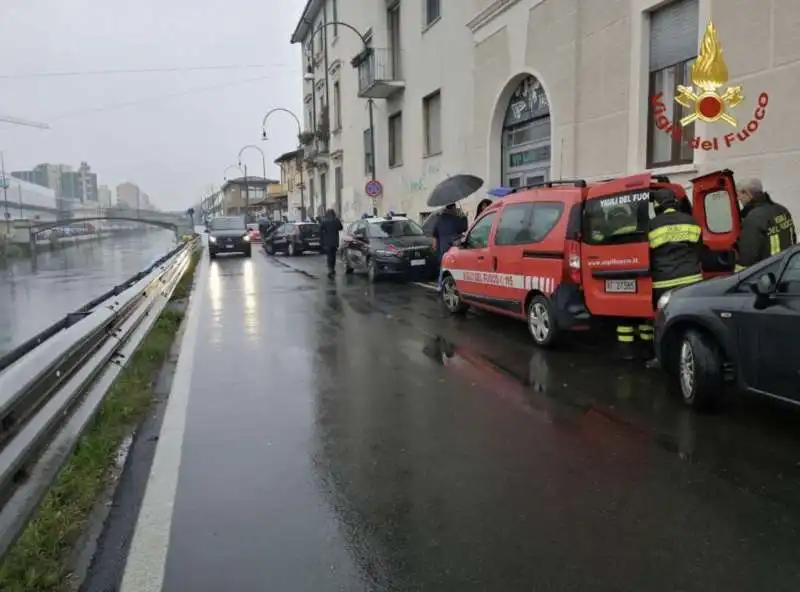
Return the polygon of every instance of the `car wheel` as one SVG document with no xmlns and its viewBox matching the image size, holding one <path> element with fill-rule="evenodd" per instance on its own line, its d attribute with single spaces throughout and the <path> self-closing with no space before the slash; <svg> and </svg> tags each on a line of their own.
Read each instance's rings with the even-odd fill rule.
<svg viewBox="0 0 800 592">
<path fill-rule="evenodd" d="M 273 243 L 268 243 L 265 248 L 265 251 L 270 255 L 274 255 L 274 248 L 272 244 Z"/>
<path fill-rule="evenodd" d="M 545 347 L 551 346 L 557 339 L 559 332 L 550 302 L 543 294 L 538 294 L 531 299 L 528 306 L 527 315 L 528 325 L 529 331 L 534 341 L 538 346 Z"/>
<path fill-rule="evenodd" d="M 209 259 L 212 260 L 216 258 L 216 253 L 213 253 L 215 252 L 209 250 Z"/>
<path fill-rule="evenodd" d="M 450 313 L 455 314 L 463 314 L 468 310 L 469 306 L 463 302 L 460 293 L 457 288 L 456 282 L 452 276 L 448 275 L 443 280 L 441 293 L 443 302 Z"/>
<path fill-rule="evenodd" d="M 296 252 L 295 250 L 295 246 L 293 242 L 289 242 L 287 252 L 288 256 L 295 256 Z"/>
<path fill-rule="evenodd" d="M 252 249 L 245 251 L 244 256 L 248 258 L 251 258 L 252 254 Z"/>
<path fill-rule="evenodd" d="M 368 268 L 367 272 L 369 283 L 376 283 L 379 279 L 379 274 L 377 264 L 374 260 L 370 260 L 368 264 Z"/>
<path fill-rule="evenodd" d="M 708 336 L 695 330 L 689 330 L 684 335 L 680 343 L 677 372 L 678 384 L 681 396 L 685 404 L 694 408 L 704 410 L 711 408 L 715 403 L 718 392 L 723 388 L 724 374 L 722 359 L 717 346 Z"/>
</svg>

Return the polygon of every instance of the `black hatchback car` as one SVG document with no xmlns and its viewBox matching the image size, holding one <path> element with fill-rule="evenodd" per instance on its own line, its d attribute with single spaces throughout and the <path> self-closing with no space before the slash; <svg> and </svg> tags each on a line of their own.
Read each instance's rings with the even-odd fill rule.
<svg viewBox="0 0 800 592">
<path fill-rule="evenodd" d="M 299 255 L 307 251 L 321 251 L 320 225 L 312 222 L 285 222 L 267 237 L 262 237 L 263 247 L 268 254 L 286 253 L 290 256 Z"/>
<path fill-rule="evenodd" d="M 433 239 L 426 235 L 417 223 L 403 216 L 387 216 L 366 218 L 353 223 L 347 228 L 340 253 L 346 273 L 365 272 L 372 283 L 383 277 L 398 277 L 410 279 L 432 279 L 437 277 L 439 266 Z"/>
<path fill-rule="evenodd" d="M 243 216 L 221 216 L 213 219 L 207 228 L 208 238 L 208 251 L 210 259 L 214 259 L 220 254 L 240 253 L 246 257 L 251 257 L 252 246 L 250 240 L 250 234 Z"/>
<path fill-rule="evenodd" d="M 800 333 L 800 246 L 794 246 L 733 276 L 706 281 L 668 293 L 657 303 L 656 330 L 656 351 L 662 366 L 675 381 L 685 403 L 694 407 L 710 407 L 723 392 L 723 383 L 731 370 L 739 389 L 800 405 L 800 356 L 798 352 Z"/>
</svg>

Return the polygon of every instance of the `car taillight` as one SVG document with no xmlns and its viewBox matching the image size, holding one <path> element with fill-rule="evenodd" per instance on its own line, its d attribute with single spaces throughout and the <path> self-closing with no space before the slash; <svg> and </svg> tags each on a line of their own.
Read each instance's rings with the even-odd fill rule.
<svg viewBox="0 0 800 592">
<path fill-rule="evenodd" d="M 572 282 L 579 285 L 581 284 L 581 268 L 580 245 L 577 241 L 568 241 L 567 257 L 568 259 L 569 277 Z"/>
<path fill-rule="evenodd" d="M 391 245 L 387 245 L 385 250 L 392 253 L 399 253 L 400 251 L 396 246 L 389 244 Z"/>
</svg>

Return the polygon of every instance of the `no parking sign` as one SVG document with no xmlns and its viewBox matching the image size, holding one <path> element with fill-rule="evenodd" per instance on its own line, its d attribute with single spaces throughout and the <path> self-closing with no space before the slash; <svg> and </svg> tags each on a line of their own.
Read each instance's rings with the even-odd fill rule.
<svg viewBox="0 0 800 592">
<path fill-rule="evenodd" d="M 377 180 L 371 180 L 366 183 L 365 188 L 366 195 L 372 198 L 376 198 L 382 196 L 382 184 Z"/>
</svg>

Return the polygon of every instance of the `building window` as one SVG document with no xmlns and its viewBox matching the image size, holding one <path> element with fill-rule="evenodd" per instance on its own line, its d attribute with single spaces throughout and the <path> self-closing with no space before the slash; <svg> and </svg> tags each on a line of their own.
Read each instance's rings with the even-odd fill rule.
<svg viewBox="0 0 800 592">
<path fill-rule="evenodd" d="M 335 202 L 336 212 L 339 217 L 343 216 L 342 211 L 342 202 L 343 180 L 342 166 L 338 166 L 334 168 L 335 182 Z"/>
<path fill-rule="evenodd" d="M 388 33 L 391 61 L 391 71 L 389 74 L 392 79 L 397 80 L 401 80 L 401 18 L 400 5 L 399 2 L 390 7 L 387 12 L 387 19 Z"/>
<path fill-rule="evenodd" d="M 334 103 L 334 130 L 341 130 L 342 126 L 341 103 L 341 90 L 339 81 L 335 81 L 333 85 Z"/>
<path fill-rule="evenodd" d="M 403 164 L 402 143 L 402 112 L 397 112 L 389 117 L 388 124 L 389 152 L 389 167 L 395 167 Z"/>
<path fill-rule="evenodd" d="M 440 18 L 440 0 L 425 0 L 425 26 L 429 26 L 433 23 Z"/>
<path fill-rule="evenodd" d="M 436 91 L 423 99 L 424 135 L 424 152 L 425 156 L 429 156 L 438 154 L 442 152 L 441 139 L 441 95 L 440 91 Z"/>
<path fill-rule="evenodd" d="M 364 171 L 367 176 L 372 174 L 372 150 L 371 131 L 368 127 L 363 133 L 364 153 Z"/>
<path fill-rule="evenodd" d="M 680 0 L 653 12 L 650 16 L 650 42 L 647 168 L 693 163 L 694 152 L 690 143 L 694 136 L 694 123 L 681 128 L 680 120 L 692 111 L 674 101 L 677 85 L 691 86 L 691 67 L 697 55 L 698 41 L 698 0 Z M 657 117 L 651 100 L 658 95 L 667 111 L 659 114 L 667 118 L 677 132 L 673 133 L 670 128 L 662 129 L 657 126 Z"/>
</svg>

